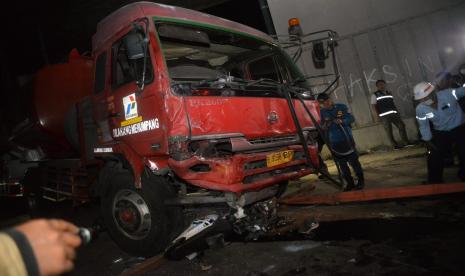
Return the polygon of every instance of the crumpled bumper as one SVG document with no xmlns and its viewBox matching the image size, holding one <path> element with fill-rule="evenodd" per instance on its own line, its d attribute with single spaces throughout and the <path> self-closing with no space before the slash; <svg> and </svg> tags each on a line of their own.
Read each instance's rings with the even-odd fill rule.
<svg viewBox="0 0 465 276">
<path fill-rule="evenodd" d="M 270 151 L 257 153 L 237 153 L 231 156 L 222 158 L 220 157 L 210 158 L 198 156 L 194 156 L 186 160 L 178 161 L 170 158 L 169 165 L 176 175 L 191 184 L 205 189 L 239 193 L 250 190 L 256 190 L 279 183 L 280 182 L 295 179 L 316 172 L 316 169 L 319 165 L 317 147 L 312 145 L 308 145 L 312 163 L 310 167 L 306 165 L 306 159 L 301 145 L 294 145 L 274 151 Z M 266 162 L 266 156 L 274 152 L 278 152 L 284 150 L 294 150 L 294 156 L 293 160 L 283 164 L 271 167 L 267 167 Z"/>
</svg>

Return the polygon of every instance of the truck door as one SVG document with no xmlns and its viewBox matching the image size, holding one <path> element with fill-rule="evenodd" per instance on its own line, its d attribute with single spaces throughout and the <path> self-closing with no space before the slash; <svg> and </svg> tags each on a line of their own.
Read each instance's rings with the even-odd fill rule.
<svg viewBox="0 0 465 276">
<path fill-rule="evenodd" d="M 113 138 L 123 141 L 130 145 L 136 152 L 143 156 L 153 155 L 155 150 L 161 150 L 163 145 L 163 137 L 160 125 L 160 121 L 163 106 L 160 93 L 158 93 L 154 80 L 154 67 L 150 58 L 153 54 L 150 45 L 147 54 L 147 59 L 145 75 L 145 86 L 142 93 L 137 83 L 141 81 L 141 77 L 143 73 L 144 57 L 136 59 L 129 57 L 127 41 L 142 40 L 144 35 L 131 29 L 112 45 L 111 86 L 111 96 L 109 97 L 113 103 L 114 110 L 110 115 L 109 123 Z"/>
<path fill-rule="evenodd" d="M 110 62 L 108 56 L 109 54 L 107 50 L 101 52 L 96 54 L 95 70 L 94 81 L 94 94 L 93 98 L 94 106 L 94 113 L 95 121 L 99 129 L 101 143 L 107 143 L 112 141 L 111 131 L 110 127 L 108 123 L 108 119 L 110 112 L 112 108 L 112 104 L 107 98 L 109 87 L 105 84 L 107 84 L 109 70 L 108 70 Z"/>
</svg>

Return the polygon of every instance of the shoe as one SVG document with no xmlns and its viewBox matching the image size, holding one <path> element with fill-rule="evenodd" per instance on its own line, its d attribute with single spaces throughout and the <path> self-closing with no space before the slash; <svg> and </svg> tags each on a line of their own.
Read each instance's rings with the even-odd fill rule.
<svg viewBox="0 0 465 276">
<path fill-rule="evenodd" d="M 364 184 L 357 184 L 354 188 L 354 190 L 360 190 L 364 189 Z"/>
<path fill-rule="evenodd" d="M 403 147 L 412 147 L 416 145 L 409 143 L 408 143 Z"/>
<path fill-rule="evenodd" d="M 402 146 L 396 145 L 394 146 L 394 150 L 399 150 L 403 148 Z"/>
</svg>

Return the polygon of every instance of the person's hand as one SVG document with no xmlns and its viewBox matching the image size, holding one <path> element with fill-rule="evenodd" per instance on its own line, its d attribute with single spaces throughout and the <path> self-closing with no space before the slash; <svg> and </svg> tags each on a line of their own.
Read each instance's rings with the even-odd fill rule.
<svg viewBox="0 0 465 276">
<path fill-rule="evenodd" d="M 337 124 L 343 124 L 343 120 L 341 119 L 336 119 L 333 121 Z"/>
<path fill-rule="evenodd" d="M 57 275 L 72 270 L 74 266 L 74 261 L 76 254 L 75 249 L 81 244 L 81 240 L 78 235 L 78 228 L 74 225 L 63 220 L 53 219 L 48 220 L 44 219 L 37 219 L 23 224 L 14 228 L 23 233 L 27 238 L 33 250 L 38 263 L 39 269 L 41 275 Z"/>
</svg>

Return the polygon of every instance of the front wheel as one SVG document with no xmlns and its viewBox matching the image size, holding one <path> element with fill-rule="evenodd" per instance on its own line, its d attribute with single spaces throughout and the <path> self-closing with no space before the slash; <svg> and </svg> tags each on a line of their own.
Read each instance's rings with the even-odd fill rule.
<svg viewBox="0 0 465 276">
<path fill-rule="evenodd" d="M 122 171 L 112 175 L 110 179 L 110 190 L 108 194 L 102 198 L 102 203 L 101 208 L 104 221 L 110 235 L 117 244 L 124 250 L 132 255 L 141 256 L 151 256 L 163 251 L 168 244 L 175 236 L 179 231 L 180 221 L 182 221 L 182 213 L 177 207 L 167 206 L 163 203 L 165 199 L 175 196 L 174 192 L 170 190 L 169 183 L 162 178 L 154 177 L 143 177 L 142 189 L 135 189 L 132 175 L 126 171 Z"/>
</svg>

